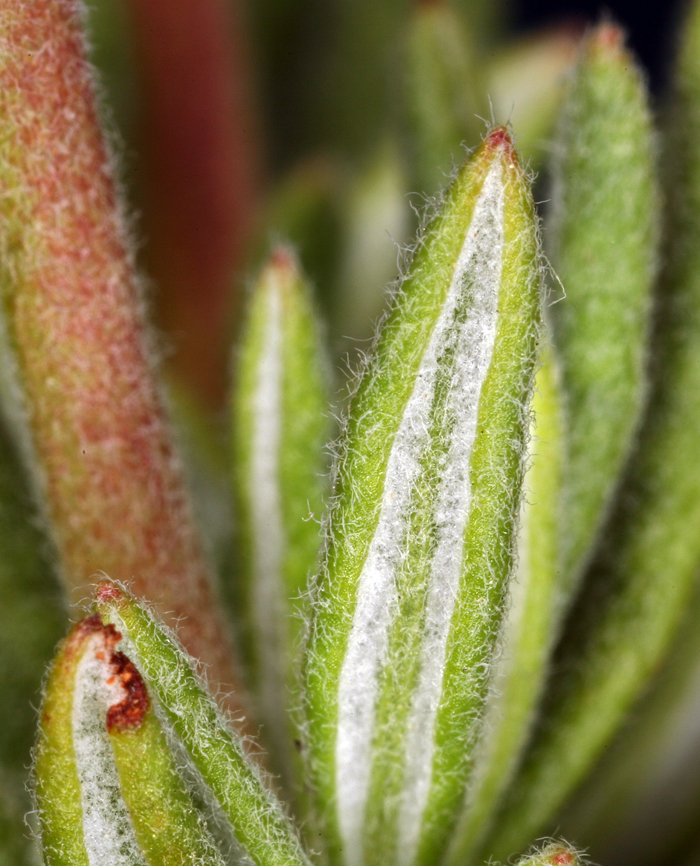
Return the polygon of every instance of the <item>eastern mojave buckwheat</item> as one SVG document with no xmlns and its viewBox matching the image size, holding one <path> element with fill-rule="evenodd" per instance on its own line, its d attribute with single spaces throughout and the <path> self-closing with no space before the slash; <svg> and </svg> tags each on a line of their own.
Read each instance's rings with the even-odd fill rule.
<svg viewBox="0 0 700 866">
<path fill-rule="evenodd" d="M 205 866 L 466 866 L 507 861 L 524 866 L 698 866 L 698 641 L 691 621 L 698 611 L 700 560 L 698 226 L 700 4 L 690 3 L 668 94 L 653 99 L 621 27 L 607 17 L 585 32 L 575 24 L 504 42 L 505 9 L 494 2 L 331 0 L 250 3 L 244 13 L 226 0 L 142 0 L 128 7 L 113 0 L 0 0 L 0 561 L 0 866 Z M 40 690 L 41 674 L 69 614 L 72 622 Z M 30 756 L 33 709 L 41 700 L 38 740 Z"/>
</svg>

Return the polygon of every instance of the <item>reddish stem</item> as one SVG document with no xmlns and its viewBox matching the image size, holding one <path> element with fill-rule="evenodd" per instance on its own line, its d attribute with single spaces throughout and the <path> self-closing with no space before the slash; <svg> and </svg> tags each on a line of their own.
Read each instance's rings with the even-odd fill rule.
<svg viewBox="0 0 700 866">
<path fill-rule="evenodd" d="M 212 591 L 210 570 L 193 522 L 183 480 L 152 369 L 136 276 L 115 192 L 110 163 L 96 114 L 91 73 L 86 62 L 77 0 L 5 0 L 0 6 L 0 180 L 3 189 L 0 247 L 9 316 L 42 481 L 65 580 L 80 598 L 98 571 L 131 584 L 136 595 L 151 599 L 170 622 L 181 619 L 179 634 L 191 653 L 210 665 L 214 682 L 235 686 L 229 637 Z"/>
</svg>

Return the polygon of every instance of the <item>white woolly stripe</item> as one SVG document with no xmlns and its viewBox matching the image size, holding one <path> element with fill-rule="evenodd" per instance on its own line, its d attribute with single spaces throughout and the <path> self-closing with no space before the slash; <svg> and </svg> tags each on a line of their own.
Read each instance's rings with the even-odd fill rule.
<svg viewBox="0 0 700 866">
<path fill-rule="evenodd" d="M 252 523 L 253 567 L 252 611 L 256 629 L 261 701 L 265 720 L 284 719 L 284 714 L 280 712 L 280 697 L 284 695 L 285 684 L 282 666 L 286 651 L 279 630 L 285 624 L 281 583 L 283 563 L 284 537 L 279 471 L 279 456 L 281 429 L 283 360 L 282 301 L 279 287 L 273 277 L 268 277 L 266 323 L 261 355 L 258 363 L 256 388 L 253 399 L 253 434 L 249 493 Z"/>
<path fill-rule="evenodd" d="M 120 686 L 106 684 L 112 673 L 107 660 L 102 632 L 92 636 L 76 669 L 72 718 L 73 745 L 82 799 L 84 843 L 91 866 L 147 866 L 136 839 L 126 805 L 122 797 L 116 765 L 106 729 L 107 707 L 123 698 Z"/>
<path fill-rule="evenodd" d="M 362 861 L 363 828 L 371 773 L 371 756 L 379 673 L 385 660 L 396 591 L 395 581 L 403 556 L 404 542 L 421 455 L 428 442 L 431 409 L 439 370 L 438 361 L 444 349 L 455 342 L 455 310 L 466 301 L 470 306 L 466 322 L 460 325 L 451 399 L 456 408 L 457 424 L 437 507 L 437 519 L 441 529 L 433 576 L 446 568 L 450 573 L 443 587 L 433 579 L 428 602 L 427 650 L 423 668 L 441 670 L 447 628 L 461 569 L 461 549 L 469 495 L 468 462 L 474 437 L 479 393 L 489 361 L 494 338 L 498 282 L 500 278 L 500 254 L 485 255 L 501 243 L 502 183 L 500 164 L 494 163 L 484 183 L 465 242 L 458 258 L 449 290 L 420 366 L 414 387 L 397 432 L 388 464 L 378 524 L 359 581 L 354 619 L 340 676 L 338 700 L 338 726 L 335 752 L 337 807 L 347 866 L 359 866 Z M 422 703 L 432 704 L 433 694 L 423 677 L 412 721 L 412 742 L 417 733 L 416 718 L 429 721 Z M 411 763 L 409 769 L 414 796 L 423 796 L 422 766 Z M 466 274 L 474 275 L 474 297 L 463 298 Z M 405 807 L 401 816 L 403 836 L 409 835 L 404 825 L 409 813 Z M 417 750 L 427 748 L 432 756 L 430 743 L 420 742 Z M 439 625 L 439 606 L 443 606 L 444 626 Z M 425 805 L 420 805 L 415 814 L 419 820 Z M 432 740 L 432 728 L 428 724 L 428 740 Z"/>
<path fill-rule="evenodd" d="M 447 642 L 463 569 L 464 540 L 471 500 L 470 457 L 477 433 L 478 410 L 481 391 L 491 363 L 496 334 L 498 301 L 502 267 L 504 191 L 500 161 L 495 161 L 486 179 L 456 270 L 454 281 L 458 287 L 468 272 L 473 280 L 468 319 L 460 328 L 452 384 L 449 397 L 455 420 L 447 459 L 441 480 L 436 509 L 438 538 L 430 570 L 420 674 L 413 696 L 406 741 L 404 788 L 399 818 L 397 863 L 407 866 L 414 861 L 419 840 L 423 815 L 431 787 L 436 713 L 441 701 Z"/>
</svg>

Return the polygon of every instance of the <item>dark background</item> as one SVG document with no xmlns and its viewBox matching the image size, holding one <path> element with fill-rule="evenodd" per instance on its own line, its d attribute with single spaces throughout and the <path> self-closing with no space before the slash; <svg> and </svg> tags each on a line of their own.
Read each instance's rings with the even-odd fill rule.
<svg viewBox="0 0 700 866">
<path fill-rule="evenodd" d="M 375 133 L 396 112 L 401 100 L 399 77 L 401 47 L 412 4 L 432 0 L 291 0 L 287 2 L 248 0 L 258 93 L 264 119 L 269 164 L 277 174 L 316 149 L 361 160 L 376 139 Z M 653 97 L 659 97 L 667 80 L 677 32 L 687 0 L 644 3 L 631 0 L 572 0 L 497 0 L 493 6 L 464 0 L 451 0 L 467 20 L 471 18 L 482 38 L 493 39 L 496 47 L 510 37 L 569 22 L 583 27 L 607 14 L 628 31 L 630 46 L 648 72 Z M 492 18 L 480 31 L 478 20 Z"/>
<path fill-rule="evenodd" d="M 516 30 L 526 30 L 543 25 L 556 23 L 567 17 L 586 23 L 598 20 L 601 14 L 607 13 L 614 19 L 625 26 L 629 34 L 629 43 L 649 72 L 652 89 L 658 93 L 666 81 L 669 63 L 674 48 L 674 35 L 685 5 L 683 0 L 645 1 L 623 0 L 602 4 L 594 0 L 563 3 L 559 0 L 539 0 L 532 2 L 514 0 L 511 7 L 513 24 Z"/>
</svg>

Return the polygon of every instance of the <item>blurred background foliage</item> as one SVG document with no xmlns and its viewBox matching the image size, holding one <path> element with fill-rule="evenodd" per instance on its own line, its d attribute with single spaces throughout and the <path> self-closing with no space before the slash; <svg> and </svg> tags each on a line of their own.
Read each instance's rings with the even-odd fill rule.
<svg viewBox="0 0 700 866">
<path fill-rule="evenodd" d="M 123 171 L 140 238 L 143 265 L 153 284 L 155 305 L 170 360 L 210 408 L 220 408 L 225 389 L 228 348 L 242 288 L 276 237 L 286 237 L 295 242 L 329 320 L 331 343 L 339 359 L 355 341 L 367 339 L 382 308 L 384 287 L 396 274 L 397 251 L 413 234 L 416 218 L 412 208 L 439 192 L 466 147 L 476 146 L 486 126 L 479 118 L 511 121 L 520 147 L 536 170 L 541 166 L 564 72 L 573 59 L 579 34 L 605 12 L 628 28 L 630 44 L 648 70 L 653 91 L 662 91 L 682 3 L 656 4 L 653 14 L 632 2 L 537 2 L 450 0 L 296 0 L 137 2 L 126 0 L 91 0 L 89 7 L 92 56 L 104 86 L 106 103 L 123 146 Z M 417 93 L 426 93 L 426 80 L 442 91 L 437 100 L 454 104 L 447 129 L 434 130 L 433 139 L 442 145 L 439 162 L 420 149 Z M 438 82 L 430 50 L 440 52 L 440 75 L 449 67 L 452 81 Z M 217 121 L 207 114 L 216 104 L 221 110 Z M 196 104 L 209 89 L 208 104 Z M 210 142 L 218 137 L 218 158 Z M 188 312 L 199 303 L 196 320 Z"/>
</svg>

